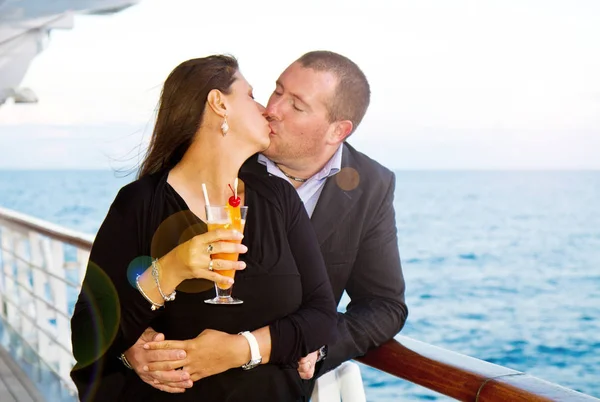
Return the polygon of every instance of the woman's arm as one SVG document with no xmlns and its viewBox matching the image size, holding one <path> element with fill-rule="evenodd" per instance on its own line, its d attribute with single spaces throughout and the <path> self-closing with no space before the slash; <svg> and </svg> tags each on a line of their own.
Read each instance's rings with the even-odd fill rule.
<svg viewBox="0 0 600 402">
<path fill-rule="evenodd" d="M 270 325 L 271 347 L 270 361 L 274 363 L 285 364 L 295 364 L 302 357 L 333 341 L 336 336 L 336 307 L 325 265 L 314 230 L 304 207 L 298 195 L 291 185 L 281 181 L 284 205 L 284 212 L 287 222 L 289 244 L 301 277 L 302 287 L 302 305 L 297 311 L 275 322 Z"/>
</svg>

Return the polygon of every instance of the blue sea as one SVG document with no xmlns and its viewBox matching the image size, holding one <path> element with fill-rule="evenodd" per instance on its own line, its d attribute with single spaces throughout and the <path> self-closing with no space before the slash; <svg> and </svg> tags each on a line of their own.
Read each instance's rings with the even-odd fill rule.
<svg viewBox="0 0 600 402">
<path fill-rule="evenodd" d="M 413 338 L 524 372 L 600 398 L 600 172 L 432 172 L 398 171 L 395 201 L 400 250 L 407 287 L 407 302 L 411 313 L 402 333 Z M 0 171 L 0 205 L 87 233 L 95 234 L 119 188 L 133 179 L 111 171 Z M 448 400 L 443 396 L 361 365 L 368 401 L 425 400 Z"/>
</svg>

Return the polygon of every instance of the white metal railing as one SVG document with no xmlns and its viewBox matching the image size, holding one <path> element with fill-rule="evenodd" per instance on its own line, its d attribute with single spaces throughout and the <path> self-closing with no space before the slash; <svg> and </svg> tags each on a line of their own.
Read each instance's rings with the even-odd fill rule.
<svg viewBox="0 0 600 402">
<path fill-rule="evenodd" d="M 73 301 L 69 299 L 69 295 L 77 295 L 83 280 L 93 240 L 93 236 L 73 231 L 39 219 L 0 207 L 0 319 L 20 338 L 23 343 L 34 351 L 47 368 L 52 371 L 73 395 L 77 391 L 69 375 L 74 362 L 70 338 L 70 319 Z"/>
</svg>

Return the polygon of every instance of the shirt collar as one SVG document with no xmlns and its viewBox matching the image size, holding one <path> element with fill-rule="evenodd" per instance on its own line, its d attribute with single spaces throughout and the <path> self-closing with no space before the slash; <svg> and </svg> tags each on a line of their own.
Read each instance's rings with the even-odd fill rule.
<svg viewBox="0 0 600 402">
<path fill-rule="evenodd" d="M 343 149 L 343 144 L 340 145 L 334 154 L 322 169 L 309 179 L 316 178 L 317 180 L 321 180 L 333 176 L 341 170 Z M 268 167 L 274 163 L 262 154 L 258 154 L 258 162 Z"/>
</svg>

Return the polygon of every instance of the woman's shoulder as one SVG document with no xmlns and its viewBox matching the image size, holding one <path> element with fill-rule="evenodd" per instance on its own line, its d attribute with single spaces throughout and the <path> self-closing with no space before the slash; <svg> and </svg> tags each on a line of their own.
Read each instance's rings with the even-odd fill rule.
<svg viewBox="0 0 600 402">
<path fill-rule="evenodd" d="M 265 205 L 270 205 L 279 210 L 282 215 L 295 214 L 296 210 L 303 205 L 294 187 L 288 182 L 276 176 L 245 172 L 240 174 L 240 178 L 244 181 L 245 185 L 257 194 L 265 203 Z"/>
<path fill-rule="evenodd" d="M 127 212 L 144 205 L 150 202 L 154 197 L 160 182 L 163 175 L 161 171 L 156 173 L 150 174 L 137 179 L 122 187 L 117 194 L 113 202 L 112 207 L 120 211 Z"/>
<path fill-rule="evenodd" d="M 276 176 L 259 174 L 248 172 L 240 173 L 240 177 L 248 187 L 259 194 L 260 196 L 273 201 L 277 200 L 281 201 L 285 201 L 292 197 L 297 197 L 297 194 L 293 186 L 288 182 Z"/>
</svg>

